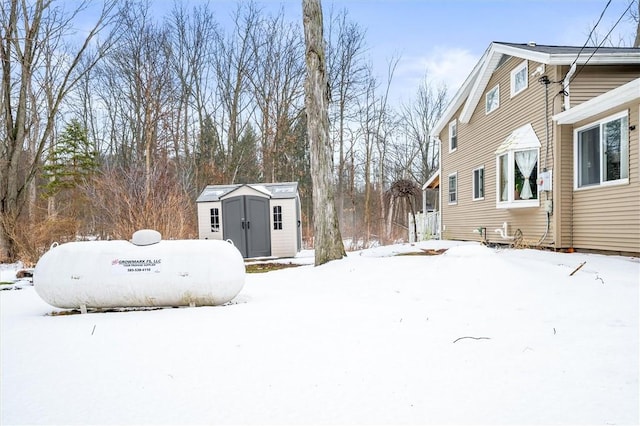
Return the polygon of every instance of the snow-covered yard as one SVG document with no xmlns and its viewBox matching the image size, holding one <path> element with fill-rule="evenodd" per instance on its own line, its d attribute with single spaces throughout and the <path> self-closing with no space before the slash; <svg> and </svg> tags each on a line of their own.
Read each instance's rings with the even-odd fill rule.
<svg viewBox="0 0 640 426">
<path fill-rule="evenodd" d="M 224 306 L 65 315 L 50 315 L 61 310 L 46 305 L 29 285 L 21 290 L 1 291 L 1 424 L 558 424 L 637 424 L 639 420 L 639 287 L 640 265 L 638 258 L 529 250 L 494 249 L 471 243 L 434 241 L 411 245 L 397 245 L 350 253 L 348 258 L 318 267 L 308 265 L 247 276 L 244 288 L 232 302 Z M 432 256 L 390 256 L 397 253 L 449 247 L 445 254 Z M 295 262 L 312 263 L 311 257 L 300 257 Z"/>
</svg>

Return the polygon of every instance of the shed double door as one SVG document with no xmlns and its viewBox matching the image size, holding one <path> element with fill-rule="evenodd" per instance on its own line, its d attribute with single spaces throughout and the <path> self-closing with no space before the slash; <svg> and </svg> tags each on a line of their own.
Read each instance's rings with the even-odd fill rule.
<svg viewBox="0 0 640 426">
<path fill-rule="evenodd" d="M 234 244 L 240 251 L 245 258 L 249 258 L 267 256 L 271 256 L 269 209 L 269 200 L 261 197 L 247 195 L 228 198 L 222 201 L 223 238 L 232 240 Z"/>
</svg>

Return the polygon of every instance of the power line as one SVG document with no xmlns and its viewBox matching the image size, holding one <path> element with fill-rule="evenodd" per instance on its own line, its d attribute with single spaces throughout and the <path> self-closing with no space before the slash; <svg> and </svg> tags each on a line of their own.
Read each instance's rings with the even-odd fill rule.
<svg viewBox="0 0 640 426">
<path fill-rule="evenodd" d="M 570 79 L 569 84 L 571 83 L 584 68 L 588 63 L 593 56 L 609 37 L 613 31 L 630 9 L 635 2 L 632 0 L 627 7 L 600 43 L 593 51 L 587 59 Z M 575 64 L 580 54 L 580 52 L 572 64 L 572 67 L 574 63 Z M 609 0 L 607 7 L 611 1 Z"/>
<path fill-rule="evenodd" d="M 593 33 L 599 24 L 604 15 L 612 0 L 608 0 L 608 1 L 600 15 L 599 19 L 598 20 L 592 29 L 587 38 L 587 39 L 573 62 L 569 68 L 571 68 L 577 61 L 583 50 L 584 50 L 591 39 Z"/>
</svg>

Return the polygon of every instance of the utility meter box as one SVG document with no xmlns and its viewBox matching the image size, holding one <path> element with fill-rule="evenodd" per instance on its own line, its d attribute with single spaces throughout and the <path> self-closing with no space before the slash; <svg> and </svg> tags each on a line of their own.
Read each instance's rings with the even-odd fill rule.
<svg viewBox="0 0 640 426">
<path fill-rule="evenodd" d="M 537 181 L 538 190 L 541 191 L 552 191 L 552 170 L 548 170 L 548 171 L 541 172 L 538 174 Z"/>
</svg>

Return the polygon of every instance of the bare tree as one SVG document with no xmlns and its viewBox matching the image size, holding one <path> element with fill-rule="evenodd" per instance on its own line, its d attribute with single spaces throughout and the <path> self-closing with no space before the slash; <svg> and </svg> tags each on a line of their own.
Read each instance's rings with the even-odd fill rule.
<svg viewBox="0 0 640 426">
<path fill-rule="evenodd" d="M 631 18 L 637 23 L 636 30 L 635 40 L 633 46 L 636 47 L 640 47 L 640 0 L 635 0 L 635 1 L 637 5 L 637 10 L 631 12 Z"/>
<path fill-rule="evenodd" d="M 367 242 L 374 232 L 376 236 L 378 231 L 373 229 L 374 222 L 373 215 L 373 195 L 374 189 L 372 176 L 374 172 L 373 168 L 374 156 L 375 135 L 377 113 L 376 92 L 378 84 L 375 78 L 372 74 L 372 70 L 368 67 L 367 84 L 364 96 L 358 98 L 358 115 L 359 135 L 362 141 L 360 154 L 362 165 L 362 176 L 364 187 L 364 214 L 363 214 L 365 233 L 365 238 Z"/>
<path fill-rule="evenodd" d="M 295 140 L 291 136 L 295 122 L 303 108 L 303 94 L 304 64 L 303 59 L 304 47 L 302 38 L 297 27 L 284 21 L 284 11 L 280 10 L 279 14 L 261 20 L 259 25 L 252 34 L 253 56 L 255 63 L 249 76 L 254 98 L 257 105 L 257 120 L 261 143 L 261 154 L 264 180 L 274 182 L 279 179 L 288 162 Z"/>
<path fill-rule="evenodd" d="M 94 25 L 88 31 L 79 46 L 73 47 L 67 41 L 73 30 L 74 20 L 89 4 L 85 1 L 79 2 L 68 8 L 58 7 L 54 0 L 39 0 L 35 2 L 24 0 L 7 0 L 0 3 L 0 58 L 2 70 L 1 96 L 2 103 L 0 139 L 4 141 L 0 155 L 0 257 L 12 261 L 17 258 L 15 234 L 15 226 L 24 206 L 29 185 L 37 175 L 44 150 L 56 125 L 57 115 L 63 101 L 70 91 L 97 62 L 106 51 L 111 39 L 107 36 L 103 42 L 96 42 L 97 36 L 109 25 L 115 2 L 105 2 Z M 41 52 L 52 47 L 55 53 L 66 60 L 43 82 L 39 72 L 44 56 Z M 51 98 L 45 103 L 41 98 L 40 87 L 49 84 Z M 39 126 L 36 138 L 31 139 L 33 126 Z M 83 57 L 91 57 L 84 62 Z"/>
<path fill-rule="evenodd" d="M 365 33 L 357 23 L 348 20 L 347 10 L 343 9 L 334 15 L 332 8 L 329 20 L 328 43 L 328 61 L 330 97 L 330 109 L 332 133 L 334 135 L 333 152 L 339 156 L 336 169 L 337 179 L 337 202 L 338 216 L 342 221 L 347 186 L 345 180 L 354 180 L 347 176 L 351 171 L 346 167 L 354 162 L 349 160 L 353 153 L 353 144 L 348 145 L 347 135 L 351 132 L 348 128 L 349 122 L 353 120 L 355 114 L 349 110 L 355 108 L 355 99 L 364 92 L 366 83 L 366 66 L 364 62 L 364 55 L 366 46 L 364 41 Z M 352 211 L 355 203 L 352 185 L 348 185 Z"/>
<path fill-rule="evenodd" d="M 317 266 L 346 256 L 340 232 L 334 201 L 333 183 L 331 178 L 332 174 L 331 147 L 329 141 L 328 100 L 328 89 L 322 13 L 320 0 L 303 0 L 302 4 L 306 51 L 305 55 L 307 70 L 307 76 L 305 82 L 305 103 L 308 123 L 307 129 L 310 142 L 311 160 L 311 167 L 313 183 L 315 265 Z"/>
<path fill-rule="evenodd" d="M 409 160 L 404 166 L 407 172 L 415 181 L 424 183 L 438 166 L 439 148 L 436 142 L 430 136 L 437 120 L 441 117 L 447 102 L 447 89 L 445 85 L 434 90 L 426 75 L 419 88 L 417 95 L 410 103 L 402 106 L 402 128 L 408 147 L 403 157 Z"/>
<path fill-rule="evenodd" d="M 385 204 L 384 200 L 385 192 L 386 163 L 387 161 L 388 143 L 391 139 L 391 129 L 394 125 L 391 111 L 388 105 L 388 100 L 389 92 L 395 70 L 400 58 L 396 57 L 389 59 L 388 66 L 386 85 L 383 93 L 376 102 L 378 105 L 375 118 L 375 135 L 374 137 L 378 160 L 378 166 L 377 175 L 380 205 L 381 217 L 385 217 Z M 387 240 L 391 238 L 391 217 L 388 218 L 385 236 Z"/>
<path fill-rule="evenodd" d="M 171 43 L 170 58 L 176 87 L 175 106 L 171 112 L 170 129 L 173 152 L 176 162 L 179 177 L 183 187 L 188 189 L 194 196 L 212 179 L 208 174 L 214 156 L 212 152 L 206 152 L 201 142 L 207 138 L 205 129 L 210 130 L 215 128 L 211 120 L 215 107 L 213 96 L 213 59 L 215 55 L 216 38 L 219 29 L 212 12 L 207 4 L 195 7 L 189 13 L 184 3 L 176 3 L 168 21 Z"/>
<path fill-rule="evenodd" d="M 151 193 L 152 171 L 158 148 L 166 149 L 167 135 L 162 133 L 168 127 L 167 123 L 173 104 L 173 87 L 169 72 L 170 66 L 168 55 L 168 29 L 152 22 L 148 16 L 149 9 L 139 9 L 131 8 L 132 13 L 126 13 L 123 17 L 127 25 L 131 29 L 114 58 L 127 80 L 129 89 L 126 93 L 129 98 L 133 113 L 131 119 L 135 129 L 133 142 L 138 161 L 144 161 L 146 175 L 145 193 Z"/>
<path fill-rule="evenodd" d="M 215 160 L 216 170 L 214 175 L 219 183 L 231 183 L 235 182 L 242 160 L 248 153 L 243 150 L 240 143 L 241 136 L 247 129 L 250 122 L 249 118 L 252 114 L 255 107 L 250 101 L 249 96 L 250 86 L 249 77 L 252 73 L 255 62 L 252 56 L 254 52 L 251 46 L 251 36 L 256 29 L 259 21 L 260 12 L 255 3 L 251 2 L 239 4 L 233 16 L 233 31 L 228 35 L 221 32 L 217 33 L 216 42 L 217 46 L 215 54 L 212 58 L 214 66 L 216 83 L 215 94 L 218 105 L 215 116 L 212 118 L 217 134 L 213 149 Z"/>
</svg>

